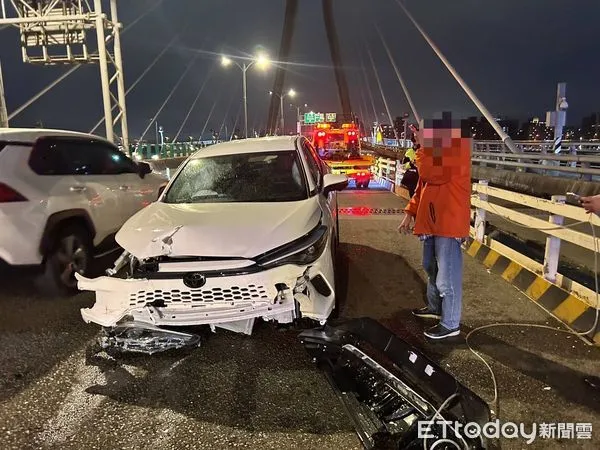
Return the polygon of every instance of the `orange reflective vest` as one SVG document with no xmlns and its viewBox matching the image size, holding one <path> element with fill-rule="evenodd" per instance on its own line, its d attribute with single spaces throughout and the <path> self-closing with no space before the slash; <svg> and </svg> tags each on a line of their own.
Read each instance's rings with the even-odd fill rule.
<svg viewBox="0 0 600 450">
<path fill-rule="evenodd" d="M 406 213 L 415 217 L 414 234 L 458 238 L 465 238 L 469 236 L 470 226 L 471 166 L 471 140 L 463 138 L 452 138 L 452 148 L 435 149 L 431 148 L 420 148 L 416 153 L 416 164 L 420 178 L 414 195 L 405 209 Z"/>
</svg>

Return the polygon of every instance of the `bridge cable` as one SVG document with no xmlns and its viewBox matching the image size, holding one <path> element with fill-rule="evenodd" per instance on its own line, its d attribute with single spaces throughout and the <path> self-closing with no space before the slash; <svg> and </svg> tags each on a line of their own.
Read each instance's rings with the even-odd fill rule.
<svg viewBox="0 0 600 450">
<path fill-rule="evenodd" d="M 256 132 L 258 119 L 256 115 L 255 115 L 253 119 L 252 126 L 251 125 L 252 133 L 252 137 L 254 137 Z"/>
<path fill-rule="evenodd" d="M 233 127 L 229 141 L 233 140 L 233 137 L 235 133 L 235 130 L 241 114 L 242 105 L 240 103 L 239 109 L 238 107 L 238 112 L 236 116 L 235 123 L 234 121 Z"/>
<path fill-rule="evenodd" d="M 238 94 L 238 89 L 235 89 L 232 94 L 232 96 L 222 122 L 218 132 L 218 136 L 220 137 L 224 127 L 226 126 L 227 117 L 228 117 L 230 111 L 235 99 Z"/>
<path fill-rule="evenodd" d="M 367 71 L 364 62 L 363 56 L 361 51 L 360 56 L 360 62 L 362 74 L 365 82 L 366 88 L 370 101 L 373 111 L 374 116 L 373 121 L 376 122 L 378 121 L 378 117 L 376 108 L 373 94 L 371 90 Z"/>
<path fill-rule="evenodd" d="M 363 107 L 365 103 L 365 100 L 364 95 L 362 89 L 359 89 L 360 95 L 362 102 L 359 102 L 359 111 L 361 120 L 360 121 L 359 126 L 361 122 L 362 123 L 364 130 L 365 134 L 370 127 L 366 129 L 365 122 L 366 117 L 365 114 L 365 110 Z M 361 130 L 361 134 L 362 136 L 362 132 Z"/>
<path fill-rule="evenodd" d="M 502 129 L 485 106 L 481 102 L 454 68 L 436 45 L 414 18 L 407 9 L 401 0 L 395 0 L 432 49 L 450 72 L 461 87 L 482 113 L 510 151 L 514 153 L 521 153 L 512 140 Z"/>
<path fill-rule="evenodd" d="M 195 106 L 206 86 L 206 85 L 214 71 L 215 67 L 214 65 L 209 71 L 196 96 L 190 108 L 174 138 L 172 142 L 176 142 L 180 134 L 187 122 Z"/>
<path fill-rule="evenodd" d="M 73 73 L 85 65 L 83 64 L 79 64 L 70 69 L 48 85 L 9 115 L 8 118 L 10 120 L 18 115 L 36 101 Z M 145 11 L 132 22 L 125 27 L 121 32 L 121 36 L 124 34 L 135 25 L 143 18 L 156 9 L 165 0 L 158 0 L 156 4 L 151 8 Z M 107 43 L 112 40 L 112 35 L 109 35 L 106 40 Z M 93 57 L 98 55 L 98 50 L 92 54 Z"/>
<path fill-rule="evenodd" d="M 363 73 L 364 75 L 364 64 L 362 64 L 362 58 L 360 46 L 360 43 L 356 40 L 354 44 L 354 54 L 359 55 L 361 66 L 356 68 L 356 74 L 357 78 L 355 80 L 357 84 L 357 89 L 360 95 L 359 108 L 361 116 L 361 120 L 364 126 L 366 121 L 370 122 L 367 117 L 366 112 L 368 111 L 368 107 L 365 94 L 364 92 L 364 88 L 369 89 L 369 86 L 364 86 Z M 371 128 L 369 125 L 369 129 Z"/>
<path fill-rule="evenodd" d="M 169 49 L 173 45 L 180 35 L 178 34 L 169 42 L 165 48 L 161 51 L 144 71 L 134 82 L 126 91 L 125 93 L 126 97 L 136 86 L 152 68 L 159 60 Z M 92 134 L 98 129 L 105 120 L 105 117 L 103 116 L 89 133 Z M 116 109 L 117 105 L 113 105 L 112 110 Z"/>
<path fill-rule="evenodd" d="M 205 131 L 211 118 L 215 108 L 218 102 L 218 100 L 215 100 L 215 101 L 213 104 L 202 129 L 200 136 L 200 140 L 202 141 Z"/>
<path fill-rule="evenodd" d="M 367 43 L 367 50 L 368 54 L 377 83 L 379 87 L 380 92 L 392 129 L 393 129 L 396 140 L 399 141 L 398 131 L 396 129 L 388 104 L 387 99 L 386 99 L 378 72 L 370 50 Z"/>
<path fill-rule="evenodd" d="M 164 108 L 171 98 L 189 71 L 197 60 L 199 55 L 196 55 L 188 65 L 184 72 L 182 74 L 157 112 L 153 117 L 149 124 L 140 137 L 139 140 L 140 142 L 142 140 L 152 125 L 156 120 L 158 116 Z"/>
<path fill-rule="evenodd" d="M 379 27 L 374 23 L 374 27 L 379 35 L 385 49 L 399 81 L 412 111 L 417 123 L 421 123 L 421 118 L 417 111 L 416 107 L 414 103 L 406 85 L 394 60 L 391 52 Z M 407 139 L 407 137 L 404 138 Z"/>
</svg>

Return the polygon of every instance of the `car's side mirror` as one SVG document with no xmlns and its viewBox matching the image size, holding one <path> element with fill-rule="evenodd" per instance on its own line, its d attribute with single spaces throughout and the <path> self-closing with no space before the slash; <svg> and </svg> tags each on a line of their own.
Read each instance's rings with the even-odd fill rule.
<svg viewBox="0 0 600 450">
<path fill-rule="evenodd" d="M 158 190 L 158 195 L 157 199 L 161 199 L 160 198 L 162 195 L 166 187 L 166 185 L 162 185 L 164 186 L 160 186 Z"/>
<path fill-rule="evenodd" d="M 141 178 L 145 178 L 145 175 L 152 173 L 152 168 L 149 163 L 143 162 L 138 162 L 138 172 Z"/>
<path fill-rule="evenodd" d="M 333 191 L 340 191 L 345 189 L 348 185 L 348 180 L 347 176 L 339 174 L 325 174 L 323 177 L 323 194 L 326 195 Z"/>
</svg>

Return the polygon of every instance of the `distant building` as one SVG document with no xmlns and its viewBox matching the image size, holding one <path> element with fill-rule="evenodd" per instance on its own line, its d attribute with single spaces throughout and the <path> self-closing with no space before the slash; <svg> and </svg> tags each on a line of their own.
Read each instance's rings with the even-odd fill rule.
<svg viewBox="0 0 600 450">
<path fill-rule="evenodd" d="M 583 118 L 582 122 L 581 131 L 581 137 L 585 140 L 600 139 L 600 113 L 597 112 Z"/>
<path fill-rule="evenodd" d="M 500 140 L 499 136 L 495 130 L 485 117 L 470 117 L 466 120 L 471 131 L 471 135 L 474 139 L 481 140 Z M 506 133 L 512 138 L 516 138 L 519 127 L 519 121 L 514 119 L 495 117 L 495 120 L 505 133 Z"/>
<path fill-rule="evenodd" d="M 540 120 L 538 117 L 530 118 L 526 123 L 525 122 L 519 131 L 518 135 L 518 139 L 523 140 L 541 141 L 546 140 L 552 140 L 553 138 L 554 131 L 552 127 L 547 127 L 545 122 Z"/>
<path fill-rule="evenodd" d="M 566 140 L 578 140 L 582 138 L 581 128 L 579 127 L 568 126 L 564 128 L 563 137 Z"/>
</svg>

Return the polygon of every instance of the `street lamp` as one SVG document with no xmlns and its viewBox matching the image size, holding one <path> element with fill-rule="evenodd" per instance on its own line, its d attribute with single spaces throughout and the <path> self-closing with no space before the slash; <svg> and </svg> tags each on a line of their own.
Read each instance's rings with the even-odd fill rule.
<svg viewBox="0 0 600 450">
<path fill-rule="evenodd" d="M 271 95 L 276 95 L 280 100 L 280 113 L 281 117 L 280 121 L 281 131 L 284 135 L 285 133 L 284 108 L 283 105 L 285 96 L 292 98 L 296 97 L 296 93 L 294 89 L 290 89 L 287 93 L 278 94 L 271 91 L 269 91 L 270 96 Z"/>
<path fill-rule="evenodd" d="M 301 114 L 300 112 L 301 106 L 297 104 L 294 104 L 290 103 L 290 107 L 293 107 L 297 109 L 297 118 L 299 122 L 301 118 Z M 308 108 L 308 105 L 306 104 L 305 103 L 303 107 L 304 109 Z"/>
<path fill-rule="evenodd" d="M 301 111 L 300 113 L 301 106 L 297 104 L 294 104 L 290 103 L 290 108 L 296 108 L 297 112 L 297 133 L 301 135 L 302 127 L 302 120 Z M 304 103 L 303 110 L 307 110 L 305 109 L 308 108 L 308 104 Z"/>
<path fill-rule="evenodd" d="M 268 68 L 270 61 L 267 55 L 261 53 L 256 56 L 254 60 L 248 62 L 239 63 L 228 56 L 224 55 L 221 58 L 221 65 L 224 67 L 228 67 L 235 63 L 242 72 L 244 111 L 244 134 L 245 138 L 248 138 L 248 121 L 247 98 L 247 80 L 246 73 L 249 68 L 256 64 L 259 69 L 264 70 Z"/>
</svg>

